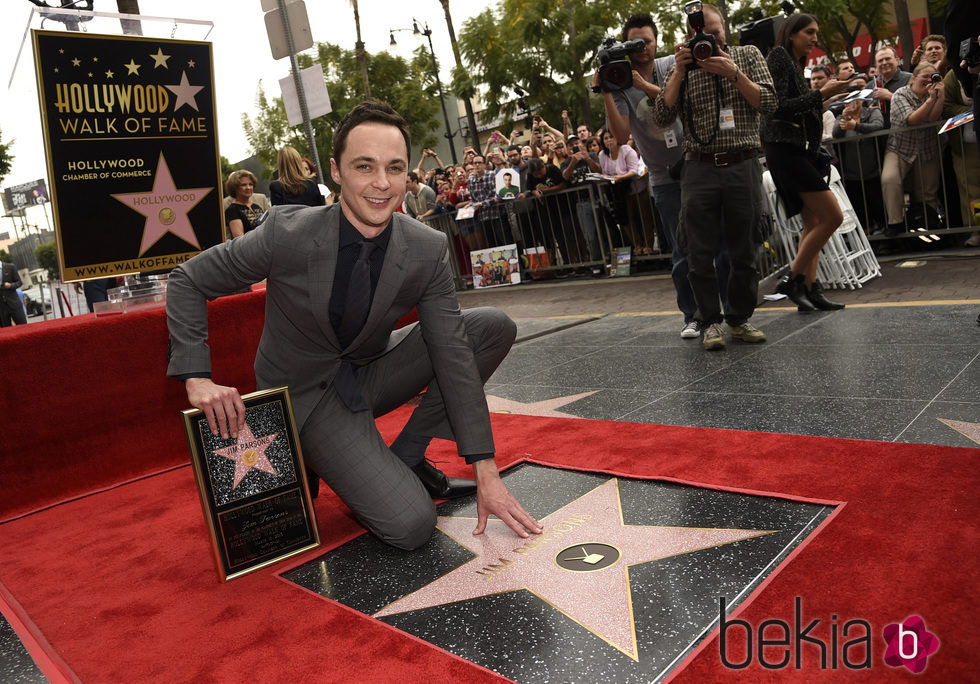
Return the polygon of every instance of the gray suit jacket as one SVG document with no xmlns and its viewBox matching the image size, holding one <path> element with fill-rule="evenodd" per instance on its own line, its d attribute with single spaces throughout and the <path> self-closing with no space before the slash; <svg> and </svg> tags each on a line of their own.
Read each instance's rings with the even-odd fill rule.
<svg viewBox="0 0 980 684">
<path fill-rule="evenodd" d="M 244 286 L 267 279 L 265 322 L 254 365 L 258 388 L 288 385 L 300 429 L 331 384 L 343 359 L 359 366 L 370 362 L 394 347 L 409 331 L 393 329 L 398 319 L 416 306 L 421 330 L 460 453 L 467 455 L 494 451 L 488 409 L 481 379 L 465 331 L 450 269 L 446 236 L 402 214 L 394 214 L 391 236 L 371 307 L 363 330 L 348 348 L 342 348 L 330 323 L 328 311 L 338 252 L 340 207 L 275 206 L 264 223 L 242 237 L 214 246 L 175 269 L 168 278 L 167 311 L 171 340 L 168 375 L 211 371 L 207 334 L 206 300 L 238 291 Z"/>
</svg>

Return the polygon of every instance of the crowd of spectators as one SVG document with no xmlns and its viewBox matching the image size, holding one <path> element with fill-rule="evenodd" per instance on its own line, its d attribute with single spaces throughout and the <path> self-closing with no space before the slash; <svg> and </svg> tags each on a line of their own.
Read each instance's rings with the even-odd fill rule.
<svg viewBox="0 0 980 684">
<path fill-rule="evenodd" d="M 676 118 L 670 126 L 659 127 L 651 113 L 677 55 L 657 58 L 656 26 L 646 15 L 636 15 L 624 26 L 623 39 L 642 37 L 648 48 L 631 56 L 635 85 L 619 93 L 606 93 L 603 125 L 594 131 L 590 122 L 574 122 L 566 109 L 557 128 L 536 114 L 528 131 L 518 126 L 508 136 L 497 130 L 491 131 L 482 150 L 466 147 L 461 163 L 445 164 L 434 150 L 423 149 L 417 167 L 409 173 L 403 211 L 416 218 L 427 219 L 450 213 L 465 248 L 472 251 L 515 242 L 521 248 L 543 244 L 555 261 L 590 265 L 593 275 L 600 275 L 611 258 L 610 249 L 626 245 L 636 257 L 670 249 L 679 308 L 685 313 L 685 338 L 699 335 L 685 254 L 677 239 L 681 201 L 679 177 L 686 123 Z M 969 109 L 973 103 L 947 58 L 946 38 L 933 33 L 921 41 L 909 59 L 913 72 L 903 70 L 897 51 L 889 45 L 877 50 L 864 72 L 848 57 L 807 69 L 808 88 L 821 93 L 820 138 L 839 170 L 850 203 L 866 233 L 893 236 L 909 229 L 909 217 L 927 222 L 952 213 L 951 223 L 976 223 L 971 200 L 980 197 L 980 162 L 975 135 L 969 127 L 956 128 L 947 136 L 937 137 L 937 126 L 915 127 L 944 119 Z M 288 147 L 280 151 L 278 179 L 272 183 L 272 204 L 298 202 L 310 204 L 329 203 L 336 198 L 318 181 L 313 163 Z M 257 192 L 258 178 L 243 169 L 229 176 L 225 204 L 228 234 L 235 237 L 253 228 L 271 204 Z M 728 256 L 723 243 L 714 258 L 722 301 L 726 299 Z M 524 226 L 530 213 L 541 226 L 534 236 Z M 538 200 L 531 210 L 512 200 Z M 979 232 L 969 238 L 968 245 L 980 245 Z M 945 193 L 938 193 L 941 173 L 945 175 Z"/>
</svg>

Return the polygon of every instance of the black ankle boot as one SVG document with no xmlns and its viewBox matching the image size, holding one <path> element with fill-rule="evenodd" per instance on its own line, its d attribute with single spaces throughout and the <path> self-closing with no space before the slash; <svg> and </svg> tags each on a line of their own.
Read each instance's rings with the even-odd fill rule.
<svg viewBox="0 0 980 684">
<path fill-rule="evenodd" d="M 821 310 L 839 310 L 845 308 L 845 305 L 826 298 L 822 287 L 816 280 L 807 292 L 807 297 L 814 306 Z"/>
<path fill-rule="evenodd" d="M 776 291 L 787 296 L 791 300 L 798 305 L 798 311 L 803 312 L 815 311 L 817 307 L 807 298 L 804 276 L 802 273 L 794 276 L 791 274 L 784 277 L 777 286 Z"/>
</svg>

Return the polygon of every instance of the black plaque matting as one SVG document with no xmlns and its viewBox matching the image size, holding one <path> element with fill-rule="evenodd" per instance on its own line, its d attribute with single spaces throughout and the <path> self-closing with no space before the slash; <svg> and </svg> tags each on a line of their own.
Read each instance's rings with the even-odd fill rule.
<svg viewBox="0 0 980 684">
<path fill-rule="evenodd" d="M 366 534 L 282 574 L 284 579 L 356 609 L 519 682 L 592 681 L 645 682 L 664 680 L 717 627 L 720 595 L 733 611 L 832 515 L 837 505 L 723 491 L 662 481 L 635 479 L 522 464 L 504 474 L 505 483 L 529 511 L 545 524 L 545 534 L 527 544 L 507 530 L 489 556 L 484 541 L 471 535 L 476 513 L 472 496 L 439 506 L 439 528 L 426 546 L 414 552 L 399 551 Z M 527 587 L 515 588 L 518 572 L 531 579 Z M 692 548 L 686 551 L 668 547 L 678 539 Z"/>
<path fill-rule="evenodd" d="M 288 391 L 285 387 L 251 393 L 242 397 L 246 410 L 246 426 L 236 439 L 225 439 L 212 434 L 203 413 L 196 408 L 182 412 L 196 478 L 221 580 L 227 581 L 316 547 L 320 540 Z"/>
<path fill-rule="evenodd" d="M 223 241 L 223 222 L 221 182 L 217 140 L 212 50 L 209 42 L 33 30 L 32 35 L 41 115 L 61 271 L 66 282 L 143 272 L 169 271 L 198 252 Z"/>
</svg>

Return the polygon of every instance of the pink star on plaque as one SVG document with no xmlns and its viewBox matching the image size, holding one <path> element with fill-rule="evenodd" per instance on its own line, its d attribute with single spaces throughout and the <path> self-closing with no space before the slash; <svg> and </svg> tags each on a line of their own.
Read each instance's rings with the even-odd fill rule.
<svg viewBox="0 0 980 684">
<path fill-rule="evenodd" d="M 255 437 L 247 423 L 240 432 L 235 444 L 219 449 L 215 449 L 213 453 L 233 461 L 236 465 L 232 489 L 236 488 L 251 469 L 256 468 L 277 477 L 279 475 L 264 453 L 280 433 L 275 433 L 261 437 Z"/>
<path fill-rule="evenodd" d="M 771 530 L 747 530 L 628 525 L 623 522 L 617 479 L 613 478 L 541 520 L 545 532 L 525 540 L 518 537 L 501 521 L 491 518 L 484 535 L 473 536 L 474 518 L 439 517 L 437 528 L 474 553 L 476 557 L 429 584 L 376 612 L 375 618 L 524 589 L 530 591 L 634 660 L 639 660 L 630 592 L 629 568 L 635 565 L 768 534 Z"/>
<path fill-rule="evenodd" d="M 186 215 L 214 188 L 177 189 L 164 156 L 161 151 L 154 177 L 153 187 L 149 192 L 112 194 L 111 196 L 146 217 L 139 253 L 140 257 L 168 232 L 172 233 L 200 250 L 200 244 Z"/>
<path fill-rule="evenodd" d="M 177 96 L 173 110 L 175 112 L 182 106 L 187 105 L 191 106 L 195 111 L 199 111 L 196 101 L 195 96 L 205 86 L 193 86 L 189 84 L 187 77 L 186 71 L 183 71 L 179 84 L 175 86 L 171 85 L 164 86 Z"/>
</svg>

